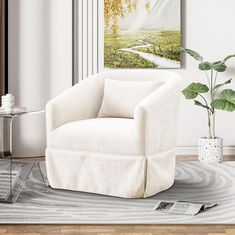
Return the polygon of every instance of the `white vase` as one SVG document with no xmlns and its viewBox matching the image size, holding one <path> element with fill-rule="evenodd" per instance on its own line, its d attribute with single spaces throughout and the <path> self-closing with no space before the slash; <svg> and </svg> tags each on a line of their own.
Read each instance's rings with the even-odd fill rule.
<svg viewBox="0 0 235 235">
<path fill-rule="evenodd" d="M 221 138 L 210 139 L 203 137 L 199 139 L 199 143 L 198 154 L 199 161 L 207 163 L 218 163 L 223 161 L 223 139 Z"/>
<path fill-rule="evenodd" d="M 11 114 L 14 110 L 14 96 L 11 94 L 6 94 L 6 95 L 1 97 L 1 105 L 3 109 L 6 114 Z"/>
</svg>

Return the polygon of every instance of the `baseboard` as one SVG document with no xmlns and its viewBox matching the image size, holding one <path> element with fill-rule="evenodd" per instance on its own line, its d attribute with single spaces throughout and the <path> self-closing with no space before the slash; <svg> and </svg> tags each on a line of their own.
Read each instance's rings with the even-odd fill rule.
<svg viewBox="0 0 235 235">
<path fill-rule="evenodd" d="M 194 156 L 198 155 L 198 147 L 196 146 L 178 146 L 176 149 L 176 155 L 179 156 Z M 235 146 L 225 146 L 223 150 L 224 155 L 233 156 L 234 156 L 235 159 Z M 2 158 L 10 155 L 10 152 L 8 151 L 4 152 L 0 152 L 0 158 Z M 32 157 L 24 157 L 22 158 L 31 159 L 29 158 L 36 159 L 42 159 L 45 157 L 43 156 L 34 156 Z"/>
<path fill-rule="evenodd" d="M 196 146 L 180 146 L 176 148 L 176 155 L 197 155 L 198 153 L 198 147 Z M 235 156 L 235 146 L 225 146 L 223 149 L 223 154 L 226 155 Z"/>
</svg>

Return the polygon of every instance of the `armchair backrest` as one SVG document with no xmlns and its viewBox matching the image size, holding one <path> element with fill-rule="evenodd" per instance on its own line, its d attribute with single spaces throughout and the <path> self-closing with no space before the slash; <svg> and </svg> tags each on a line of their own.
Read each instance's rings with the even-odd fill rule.
<svg viewBox="0 0 235 235">
<path fill-rule="evenodd" d="M 162 70 L 156 70 L 136 69 L 117 69 L 113 70 L 108 70 L 95 75 L 89 78 L 91 80 L 95 78 L 102 80 L 106 78 L 114 80 L 130 82 L 136 81 L 135 82 L 141 81 L 139 82 L 146 82 L 150 81 L 162 84 L 156 88 L 159 94 L 163 93 L 167 90 L 171 90 L 175 87 L 179 87 L 181 82 L 180 76 L 173 72 Z M 110 99 L 114 105 L 119 98 L 112 97 L 107 98 L 107 95 L 103 102 L 102 107 L 106 107 L 106 109 L 103 108 L 102 110 L 107 115 L 106 113 L 114 115 L 116 117 L 113 112 L 110 112 L 110 109 L 113 109 L 110 105 Z M 131 105 L 128 106 L 128 102 L 126 102 L 128 99 L 123 98 L 123 100 L 120 99 L 120 105 L 116 109 L 120 108 L 120 110 L 126 110 L 127 106 L 129 110 L 133 110 L 131 108 L 135 102 L 131 99 Z M 103 90 L 101 87 L 100 92 L 102 93 L 100 97 L 103 97 L 104 88 Z M 110 90 L 107 94 L 116 94 L 114 89 L 114 93 L 110 93 Z M 131 117 L 131 113 L 125 114 L 129 117 Z M 99 104 L 101 104 L 103 100 L 99 100 Z M 124 107 L 126 108 L 121 109 L 120 107 Z M 117 113 L 122 116 L 118 111 Z M 103 112 L 102 113 L 101 117 L 103 116 Z M 102 106 L 100 105 L 99 109 Z M 126 117 L 125 115 L 122 117 Z M 117 96 L 116 97 L 121 97 Z M 99 115 L 100 117 L 100 112 Z"/>
<path fill-rule="evenodd" d="M 117 70 L 111 70 L 105 71 L 95 75 L 91 76 L 80 83 L 72 87 L 56 97 L 47 103 L 46 108 L 47 130 L 47 134 L 51 133 L 53 130 L 66 123 L 78 120 L 93 118 L 97 117 L 101 106 L 103 97 L 104 83 L 103 79 L 107 78 L 116 80 L 127 81 L 156 81 L 164 83 L 157 90 L 160 94 L 169 89 L 179 86 L 180 81 L 180 77 L 175 73 L 167 71 L 159 70 L 128 69 L 119 69 Z M 92 82 L 96 80 L 96 82 Z"/>
</svg>

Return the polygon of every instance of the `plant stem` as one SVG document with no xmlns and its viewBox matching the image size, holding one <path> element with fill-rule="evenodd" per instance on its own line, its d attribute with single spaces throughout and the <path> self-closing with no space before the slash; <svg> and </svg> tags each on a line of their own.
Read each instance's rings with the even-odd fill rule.
<svg viewBox="0 0 235 235">
<path fill-rule="evenodd" d="M 209 106 L 207 101 L 204 97 L 203 95 L 199 94 L 199 95 L 204 101 L 206 105 L 209 109 L 207 109 L 208 124 L 209 134 L 209 139 L 215 138 L 215 122 L 214 109 L 213 109 L 210 107 Z"/>
<path fill-rule="evenodd" d="M 209 106 L 207 101 L 204 97 L 203 95 L 199 94 L 198 94 L 204 101 L 207 107 L 209 107 L 209 110 L 207 111 L 213 112 L 213 111 Z"/>
<path fill-rule="evenodd" d="M 217 89 L 214 88 L 216 87 L 216 84 L 217 84 L 217 77 L 218 77 L 218 72 L 217 71 L 214 79 L 214 86 L 213 86 L 213 97 L 212 97 L 212 100 L 214 100 L 217 90 L 220 88 L 217 88 Z M 215 90 L 214 90 L 215 89 Z"/>
<path fill-rule="evenodd" d="M 211 108 L 210 106 L 210 111 L 208 111 L 208 117 L 209 133 L 209 138 L 210 138 L 214 139 L 215 137 L 215 111 L 212 106 Z M 210 102 L 212 102 L 214 98 L 214 94 L 213 93 L 216 83 L 217 74 L 215 75 L 215 79 L 214 77 L 214 73 L 213 69 L 211 69 L 210 86 Z M 213 80 L 214 78 L 214 82 Z"/>
<path fill-rule="evenodd" d="M 215 139 L 215 113 L 210 113 L 209 118 L 209 138 Z"/>
<path fill-rule="evenodd" d="M 217 71 L 215 77 L 214 82 L 214 86 L 215 88 L 217 81 L 218 73 Z"/>
<path fill-rule="evenodd" d="M 210 83 L 209 76 L 206 70 L 205 69 L 206 78 L 207 77 L 208 84 L 210 87 Z"/>
<path fill-rule="evenodd" d="M 210 84 L 211 84 L 210 88 L 210 92 L 211 98 L 210 96 L 212 102 L 213 96 L 213 87 L 214 89 L 213 84 L 213 69 L 211 69 L 211 79 Z"/>
<path fill-rule="evenodd" d="M 215 132 L 214 123 L 215 125 L 214 118 L 214 112 L 213 108 L 211 108 L 208 104 L 207 100 L 200 94 L 199 95 L 204 101 L 206 105 L 209 109 L 207 109 L 208 122 L 209 132 L 209 137 L 210 139 L 215 137 Z M 210 79 L 206 69 L 205 72 L 207 79 L 210 92 L 210 100 L 212 103 L 213 95 L 213 91 L 215 84 L 213 84 L 213 69 L 211 69 L 211 74 Z"/>
<path fill-rule="evenodd" d="M 213 138 L 211 136 L 211 130 L 210 132 L 211 128 L 210 129 L 211 123 L 210 125 L 211 122 L 210 117 L 210 113 L 207 109 L 208 121 L 208 127 L 209 133 L 208 131 L 209 137 L 208 135 L 209 139 Z"/>
</svg>

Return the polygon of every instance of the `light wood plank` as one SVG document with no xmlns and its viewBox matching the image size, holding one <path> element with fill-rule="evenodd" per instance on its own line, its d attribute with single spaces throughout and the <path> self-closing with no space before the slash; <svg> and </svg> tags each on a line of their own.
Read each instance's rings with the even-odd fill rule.
<svg viewBox="0 0 235 235">
<path fill-rule="evenodd" d="M 0 234 L 15 235 L 23 234 L 28 235 L 33 235 L 56 234 L 77 235 L 82 234 L 84 235 L 89 234 L 93 235 L 97 234 L 102 235 L 187 235 L 193 235 L 197 234 L 208 235 L 235 235 L 235 225 L 0 225 Z"/>
</svg>

